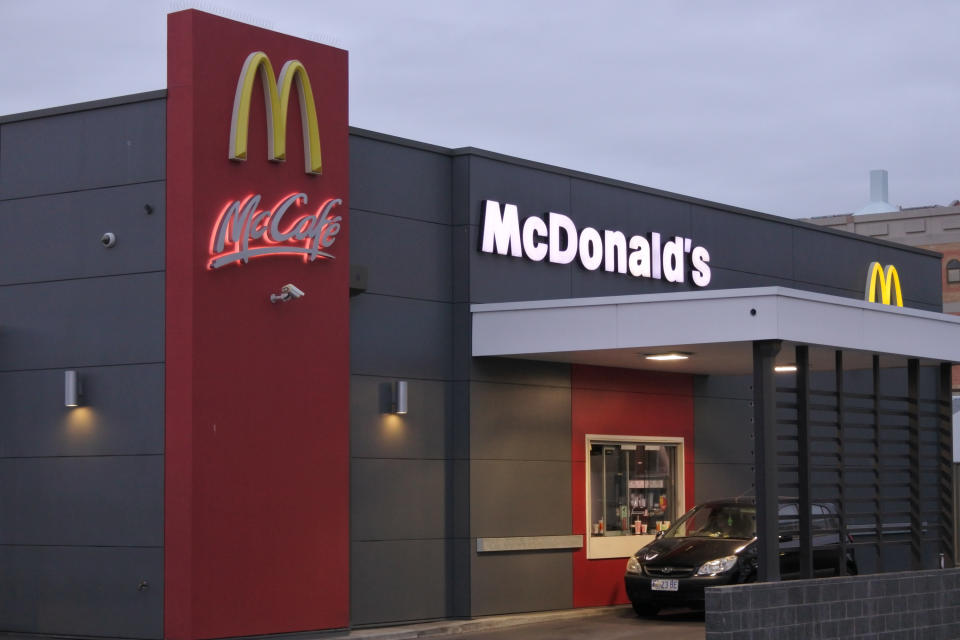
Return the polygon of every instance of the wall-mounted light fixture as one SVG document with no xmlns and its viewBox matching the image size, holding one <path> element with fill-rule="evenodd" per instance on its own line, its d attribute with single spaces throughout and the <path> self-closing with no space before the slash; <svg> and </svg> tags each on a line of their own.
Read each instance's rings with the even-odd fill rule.
<svg viewBox="0 0 960 640">
<path fill-rule="evenodd" d="M 773 368 L 776 373 L 789 373 L 797 371 L 797 366 L 794 364 L 789 364 L 787 365 L 778 365 Z"/>
<path fill-rule="evenodd" d="M 76 370 L 66 370 L 64 378 L 64 403 L 66 407 L 74 407 L 78 406 L 82 395 L 82 389 L 81 380 L 79 374 Z"/>
<path fill-rule="evenodd" d="M 408 413 L 408 383 L 404 380 L 398 380 L 392 384 L 392 396 L 391 409 L 393 413 L 401 415 Z"/>
</svg>

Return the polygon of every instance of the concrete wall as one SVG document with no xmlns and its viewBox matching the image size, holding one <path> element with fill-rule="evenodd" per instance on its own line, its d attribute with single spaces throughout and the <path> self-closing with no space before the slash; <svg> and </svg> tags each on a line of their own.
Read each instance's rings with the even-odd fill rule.
<svg viewBox="0 0 960 640">
<path fill-rule="evenodd" d="M 772 583 L 760 583 L 706 589 L 706 640 L 744 640 L 776 637 L 785 640 L 805 640 L 811 638 L 859 638 L 898 639 L 902 638 L 949 639 L 960 637 L 960 568 Z"/>
<path fill-rule="evenodd" d="M 132 101 L 116 100 L 94 110 L 53 112 L 45 117 L 0 118 L 0 338 L 0 631 L 145 638 L 162 638 L 163 455 L 164 451 L 164 194 L 165 100 L 147 95 Z M 65 369 L 79 370 L 85 394 L 81 408 L 63 407 Z M 99 239 L 107 230 L 117 235 L 117 245 L 106 250 Z"/>
</svg>

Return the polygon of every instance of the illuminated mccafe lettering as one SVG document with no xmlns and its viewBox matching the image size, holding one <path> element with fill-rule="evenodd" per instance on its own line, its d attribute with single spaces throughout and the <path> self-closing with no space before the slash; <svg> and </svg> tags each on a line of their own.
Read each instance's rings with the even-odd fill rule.
<svg viewBox="0 0 960 640">
<path fill-rule="evenodd" d="M 517 206 L 486 200 L 483 204 L 481 251 L 561 264 L 568 264 L 577 259 L 586 270 L 594 271 L 601 268 L 605 271 L 684 284 L 688 275 L 693 284 L 705 288 L 710 282 L 709 252 L 703 246 L 694 246 L 691 239 L 680 236 L 664 238 L 658 232 L 629 236 L 618 230 L 598 230 L 591 227 L 578 228 L 568 216 L 550 211 L 545 217 L 531 216 L 520 222 Z"/>
<path fill-rule="evenodd" d="M 326 251 L 334 244 L 341 229 L 342 216 L 332 214 L 334 209 L 342 204 L 342 200 L 333 198 L 325 200 L 313 211 L 307 210 L 308 198 L 305 193 L 294 193 L 282 199 L 272 208 L 260 209 L 261 195 L 252 195 L 243 200 L 236 200 L 228 204 L 221 213 L 210 240 L 210 269 L 215 269 L 231 263 L 247 263 L 250 258 L 272 255 L 302 255 L 306 263 L 320 258 L 334 259 L 334 255 Z"/>
</svg>

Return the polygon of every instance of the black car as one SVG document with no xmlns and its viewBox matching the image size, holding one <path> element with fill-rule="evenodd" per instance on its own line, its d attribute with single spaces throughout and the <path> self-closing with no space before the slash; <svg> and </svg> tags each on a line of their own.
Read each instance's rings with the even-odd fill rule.
<svg viewBox="0 0 960 640">
<path fill-rule="evenodd" d="M 662 608 L 678 606 L 704 608 L 704 587 L 735 584 L 755 581 L 757 576 L 756 507 L 751 502 L 732 499 L 707 503 L 694 507 L 673 525 L 628 560 L 625 577 L 626 591 L 635 611 L 642 616 L 654 615 Z M 816 575 L 839 575 L 839 518 L 831 504 L 813 504 L 813 525 L 814 566 Z M 782 578 L 799 577 L 798 546 L 793 536 L 781 534 L 780 539 L 780 553 Z M 797 519 L 796 503 L 780 505 L 781 532 L 790 531 Z M 847 550 L 846 573 L 855 575 L 857 570 L 852 548 Z"/>
</svg>

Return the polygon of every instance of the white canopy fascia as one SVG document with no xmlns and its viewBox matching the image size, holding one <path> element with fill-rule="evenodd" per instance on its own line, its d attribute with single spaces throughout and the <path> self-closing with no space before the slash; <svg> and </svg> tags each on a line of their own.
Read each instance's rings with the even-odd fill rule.
<svg viewBox="0 0 960 640">
<path fill-rule="evenodd" d="M 781 340 L 804 344 L 960 363 L 960 317 L 780 287 L 764 287 L 639 295 L 479 304 L 471 305 L 473 356 L 521 356 L 531 354 L 646 348 L 665 346 Z"/>
</svg>

